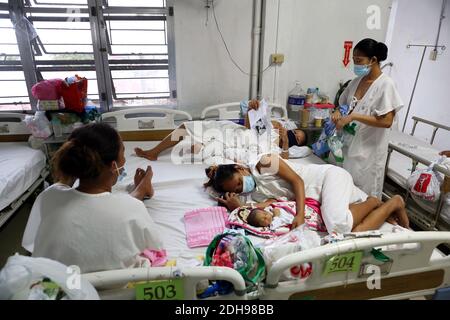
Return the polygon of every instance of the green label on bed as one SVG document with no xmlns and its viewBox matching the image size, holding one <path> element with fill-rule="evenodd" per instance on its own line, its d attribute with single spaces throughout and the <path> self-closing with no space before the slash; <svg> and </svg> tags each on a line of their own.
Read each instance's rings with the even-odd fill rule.
<svg viewBox="0 0 450 320">
<path fill-rule="evenodd" d="M 361 263 L 363 252 L 359 251 L 357 252 L 353 252 L 345 254 L 342 254 L 334 256 L 327 261 L 325 266 L 324 275 L 326 275 L 337 272 L 356 272 L 359 270 Z"/>
<path fill-rule="evenodd" d="M 142 284 L 137 284 L 135 288 L 136 292 L 136 300 L 184 300 L 184 293 L 183 282 L 180 278 L 175 280 L 153 281 Z"/>
</svg>

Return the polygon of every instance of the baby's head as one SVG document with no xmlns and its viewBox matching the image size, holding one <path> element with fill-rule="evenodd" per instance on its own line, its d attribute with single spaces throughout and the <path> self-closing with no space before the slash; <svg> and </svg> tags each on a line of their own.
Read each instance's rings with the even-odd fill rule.
<svg viewBox="0 0 450 320">
<path fill-rule="evenodd" d="M 268 212 L 264 210 L 256 208 L 251 210 L 247 218 L 247 223 L 253 226 L 258 227 L 269 227 L 272 222 L 272 215 Z"/>
</svg>

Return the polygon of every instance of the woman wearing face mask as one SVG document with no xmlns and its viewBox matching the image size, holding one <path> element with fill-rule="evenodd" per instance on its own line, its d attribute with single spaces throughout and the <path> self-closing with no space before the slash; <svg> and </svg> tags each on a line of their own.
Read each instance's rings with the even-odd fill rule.
<svg viewBox="0 0 450 320">
<path fill-rule="evenodd" d="M 151 181 L 153 173 L 151 169 L 137 171 L 135 177 L 135 188 L 130 195 L 111 193 L 112 186 L 124 176 L 124 146 L 117 131 L 105 124 L 90 124 L 75 130 L 53 158 L 53 166 L 58 175 L 74 177 L 79 180 L 78 188 L 60 187 L 50 187 L 40 195 L 40 200 L 35 202 L 33 210 L 39 213 L 41 220 L 34 243 L 33 256 L 50 258 L 67 265 L 77 265 L 84 272 L 132 267 L 140 263 L 139 254 L 146 249 L 159 250 L 161 246 L 155 225 L 142 200 L 154 196 Z"/>
<path fill-rule="evenodd" d="M 296 216 L 292 224 L 292 228 L 302 225 L 305 219 L 304 213 L 305 197 L 314 199 L 321 203 L 321 213 L 328 232 L 343 233 L 354 231 L 364 231 L 377 229 L 387 220 L 408 227 L 409 223 L 403 201 L 400 196 L 395 196 L 384 204 L 375 197 L 368 197 L 355 186 L 349 173 L 343 169 L 332 165 L 313 165 L 302 166 L 290 163 L 275 155 L 265 155 L 256 165 L 247 167 L 234 164 L 214 166 L 205 170 L 209 180 L 204 186 L 213 188 L 218 192 L 225 195 L 217 200 L 231 210 L 246 205 L 239 200 L 238 194 L 246 194 L 251 196 L 252 200 L 257 202 L 256 206 L 262 209 L 268 206 L 272 200 L 284 197 L 296 202 Z"/>
<path fill-rule="evenodd" d="M 351 106 L 349 115 L 343 117 L 338 110 L 334 112 L 332 118 L 338 130 L 342 129 L 345 125 L 355 122 L 357 126 L 355 135 L 351 137 L 344 147 L 344 167 L 352 176 L 356 185 L 369 195 L 381 198 L 385 165 L 387 156 L 389 137 L 389 132 L 394 120 L 395 114 L 403 107 L 403 103 L 392 79 L 381 72 L 380 63 L 386 59 L 388 50 L 385 44 L 371 39 L 364 39 L 355 46 L 353 53 L 354 71 L 358 77 L 351 81 L 340 97 L 339 104 Z"/>
</svg>

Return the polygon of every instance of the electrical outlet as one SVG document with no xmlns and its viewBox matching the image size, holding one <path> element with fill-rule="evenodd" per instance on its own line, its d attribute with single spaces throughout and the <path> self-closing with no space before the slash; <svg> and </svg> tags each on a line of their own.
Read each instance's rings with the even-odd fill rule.
<svg viewBox="0 0 450 320">
<path fill-rule="evenodd" d="M 271 63 L 276 64 L 280 64 L 284 62 L 284 54 L 271 54 Z"/>
<path fill-rule="evenodd" d="M 430 52 L 430 55 L 429 59 L 433 61 L 436 61 L 437 59 L 437 50 L 435 49 Z"/>
</svg>

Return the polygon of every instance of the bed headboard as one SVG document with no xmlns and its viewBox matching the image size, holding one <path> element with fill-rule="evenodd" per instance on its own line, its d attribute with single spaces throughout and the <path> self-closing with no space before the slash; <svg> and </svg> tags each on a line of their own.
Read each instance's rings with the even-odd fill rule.
<svg viewBox="0 0 450 320">
<path fill-rule="evenodd" d="M 201 115 L 201 119 L 205 119 L 208 114 L 213 112 L 218 111 L 219 115 L 219 120 L 223 120 L 238 119 L 240 118 L 240 102 L 231 102 L 233 103 L 228 103 L 210 106 L 206 107 L 203 111 Z M 287 111 L 286 107 L 279 104 L 269 103 L 268 102 L 268 106 L 271 113 L 272 118 L 280 118 L 287 119 Z"/>
<path fill-rule="evenodd" d="M 4 136 L 9 135 L 27 135 L 31 134 L 23 121 L 26 115 L 22 113 L 0 113 L 0 135 Z"/>
<path fill-rule="evenodd" d="M 119 131 L 139 131 L 162 130 L 171 130 L 176 128 L 175 120 L 175 116 L 178 116 L 183 119 L 192 120 L 191 115 L 186 112 L 177 110 L 146 107 L 136 108 L 104 113 L 102 115 L 102 121 L 107 121 L 112 118 L 116 120 L 116 129 Z"/>
</svg>

